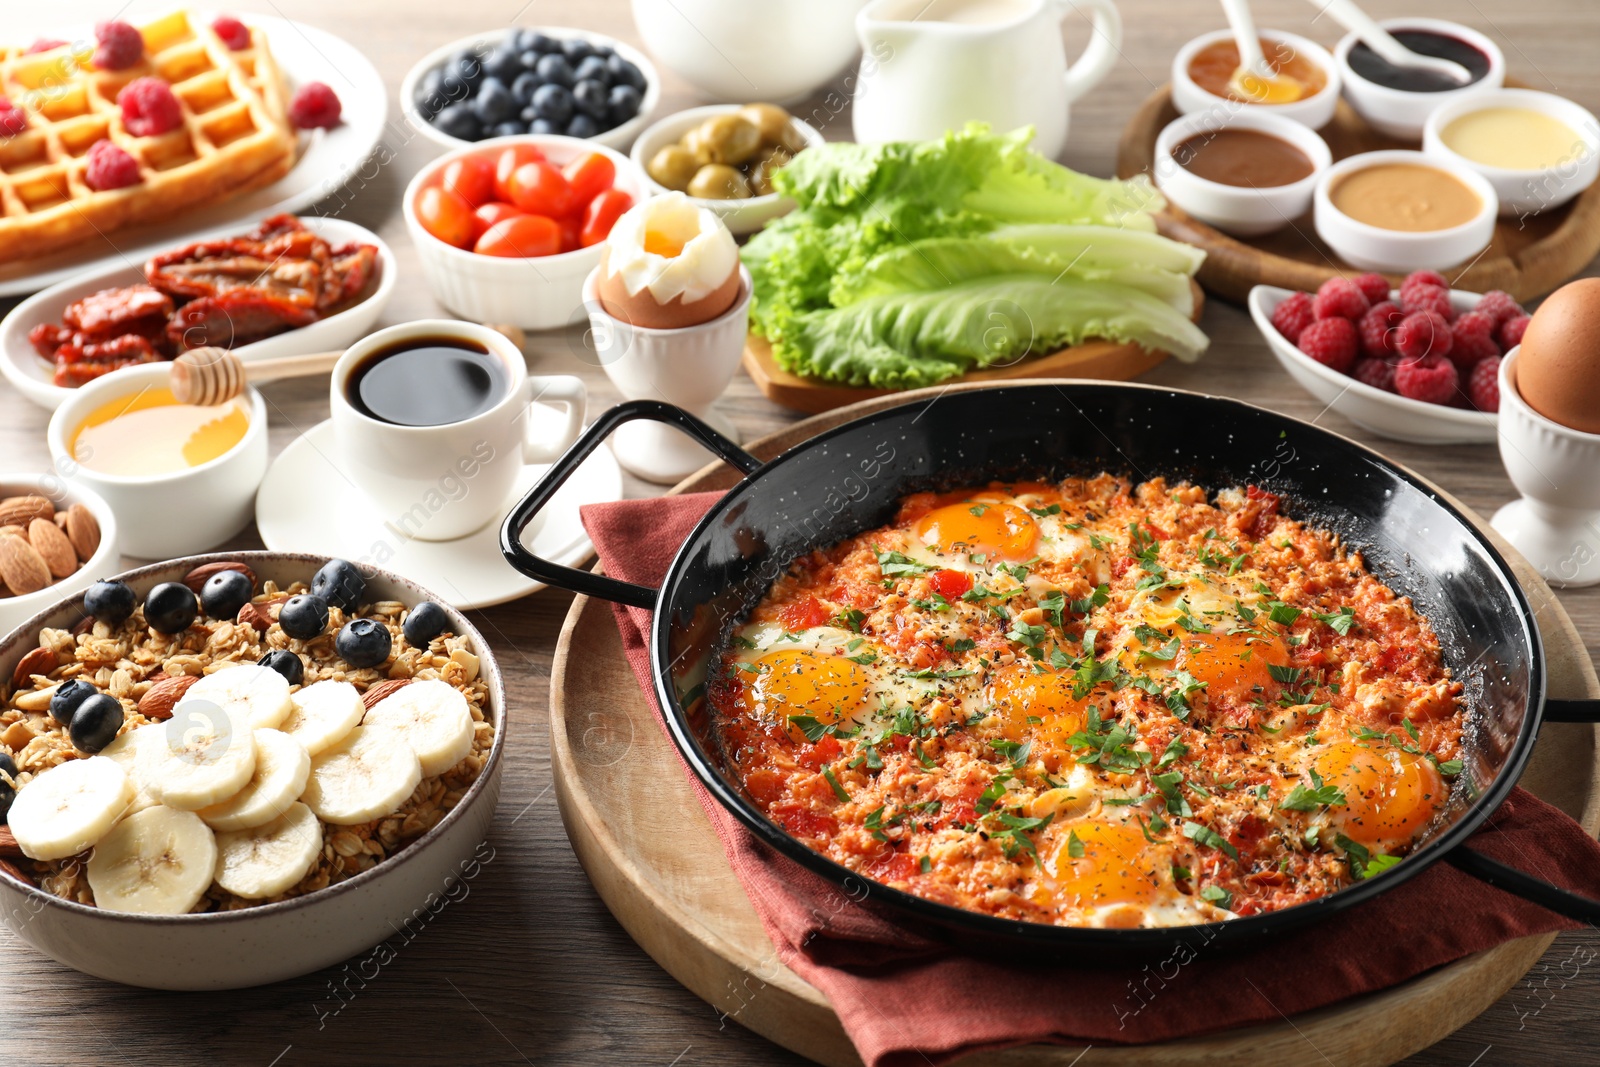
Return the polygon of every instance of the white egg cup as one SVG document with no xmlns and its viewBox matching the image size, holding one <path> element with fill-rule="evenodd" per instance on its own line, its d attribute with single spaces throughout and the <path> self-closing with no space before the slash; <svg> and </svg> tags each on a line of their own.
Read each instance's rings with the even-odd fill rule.
<svg viewBox="0 0 1600 1067">
<path fill-rule="evenodd" d="M 1490 524 L 1535 566 L 1552 586 L 1577 587 L 1600 583 L 1600 435 L 1574 430 L 1549 419 L 1530 408 L 1517 391 L 1515 369 L 1519 348 L 1513 348 L 1502 361 L 1499 374 L 1500 404 L 1498 438 L 1502 459 L 1513 484 L 1524 496 L 1498 509 Z"/>
<path fill-rule="evenodd" d="M 629 324 L 606 313 L 598 297 L 599 266 L 588 275 L 583 286 L 583 302 L 588 313 L 595 354 L 608 377 L 627 400 L 652 399 L 671 403 L 693 414 L 735 443 L 741 440 L 735 425 L 712 406 L 727 388 L 740 363 L 746 339 L 753 280 L 741 264 L 739 295 L 731 308 L 708 322 L 676 329 L 650 329 Z M 612 452 L 625 470 L 654 484 L 674 484 L 715 458 L 703 446 L 665 424 L 640 420 L 620 426 L 611 439 Z"/>
</svg>

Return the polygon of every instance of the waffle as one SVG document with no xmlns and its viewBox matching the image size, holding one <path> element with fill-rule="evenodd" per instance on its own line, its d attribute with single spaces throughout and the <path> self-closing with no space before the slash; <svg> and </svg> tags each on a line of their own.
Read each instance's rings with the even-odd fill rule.
<svg viewBox="0 0 1600 1067">
<path fill-rule="evenodd" d="M 135 67 L 118 71 L 99 71 L 91 63 L 92 47 L 84 42 L 30 55 L 0 48 L 0 91 L 27 114 L 30 128 L 12 138 L 0 137 L 0 263 L 46 254 L 129 225 L 152 221 L 277 180 L 293 166 L 298 139 L 288 121 L 285 83 L 260 29 L 251 29 L 251 47 L 234 52 L 209 28 L 180 10 L 140 26 L 146 54 Z M 143 75 L 167 80 L 180 104 L 183 124 L 168 133 L 138 138 L 125 130 L 115 98 L 124 85 Z M 84 183 L 89 146 L 107 137 L 137 161 L 142 181 L 124 188 L 97 192 Z"/>
</svg>

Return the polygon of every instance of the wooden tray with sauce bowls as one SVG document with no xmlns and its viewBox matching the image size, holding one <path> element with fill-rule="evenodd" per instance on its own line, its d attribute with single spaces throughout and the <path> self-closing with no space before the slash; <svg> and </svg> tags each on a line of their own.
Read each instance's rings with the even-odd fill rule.
<svg viewBox="0 0 1600 1067">
<path fill-rule="evenodd" d="M 1501 288 L 1521 302 L 1546 294 L 1584 270 L 1600 250 L 1600 186 L 1598 182 L 1563 206 L 1525 217 L 1501 217 L 1488 250 L 1463 267 L 1444 272 L 1455 288 L 1481 293 Z M 1196 278 L 1210 293 L 1243 305 L 1252 286 L 1262 284 L 1313 292 L 1330 277 L 1363 273 L 1339 260 L 1315 234 L 1309 215 L 1276 232 L 1246 240 L 1229 236 L 1170 205 L 1155 216 L 1160 234 L 1204 249 L 1208 255 Z M 1165 85 L 1145 100 L 1124 129 L 1117 151 L 1117 176 L 1123 178 L 1152 171 L 1156 141 L 1163 127 L 1180 116 Z M 1374 130 L 1342 99 L 1331 122 L 1319 131 L 1337 161 L 1354 154 L 1389 149 L 1416 149 L 1416 144 L 1397 141 Z M 1404 276 L 1390 275 L 1393 286 L 1398 287 Z M 1523 84 L 1507 78 L 1508 88 Z"/>
</svg>

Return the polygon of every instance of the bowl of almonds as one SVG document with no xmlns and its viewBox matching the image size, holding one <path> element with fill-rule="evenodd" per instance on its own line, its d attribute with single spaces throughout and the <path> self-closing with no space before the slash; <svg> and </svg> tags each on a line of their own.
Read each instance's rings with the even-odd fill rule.
<svg viewBox="0 0 1600 1067">
<path fill-rule="evenodd" d="M 115 516 L 103 499 L 88 489 L 69 484 L 54 475 L 0 474 L 0 636 L 5 634 L 53 602 L 86 589 L 96 579 L 119 569 Z"/>
</svg>

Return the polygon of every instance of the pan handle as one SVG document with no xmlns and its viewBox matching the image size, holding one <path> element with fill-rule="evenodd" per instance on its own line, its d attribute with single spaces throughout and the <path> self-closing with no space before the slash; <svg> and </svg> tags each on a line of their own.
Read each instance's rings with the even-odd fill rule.
<svg viewBox="0 0 1600 1067">
<path fill-rule="evenodd" d="M 1464 846 L 1457 846 L 1444 857 L 1458 869 L 1485 883 L 1529 901 L 1557 914 L 1592 925 L 1600 924 L 1600 903 L 1549 883 Z"/>
<path fill-rule="evenodd" d="M 1542 721 L 1550 722 L 1587 723 L 1591 724 L 1600 723 L 1600 700 L 1592 699 L 1545 699 Z"/>
<path fill-rule="evenodd" d="M 509 514 L 501 527 L 500 548 L 505 558 L 518 571 L 541 582 L 600 599 L 648 609 L 656 607 L 658 590 L 550 562 L 529 552 L 520 541 L 525 528 L 586 459 L 617 427 L 640 418 L 676 427 L 746 475 L 753 474 L 763 463 L 701 420 L 676 406 L 653 400 L 636 400 L 616 405 L 600 415 L 564 455 L 560 457 Z"/>
</svg>

